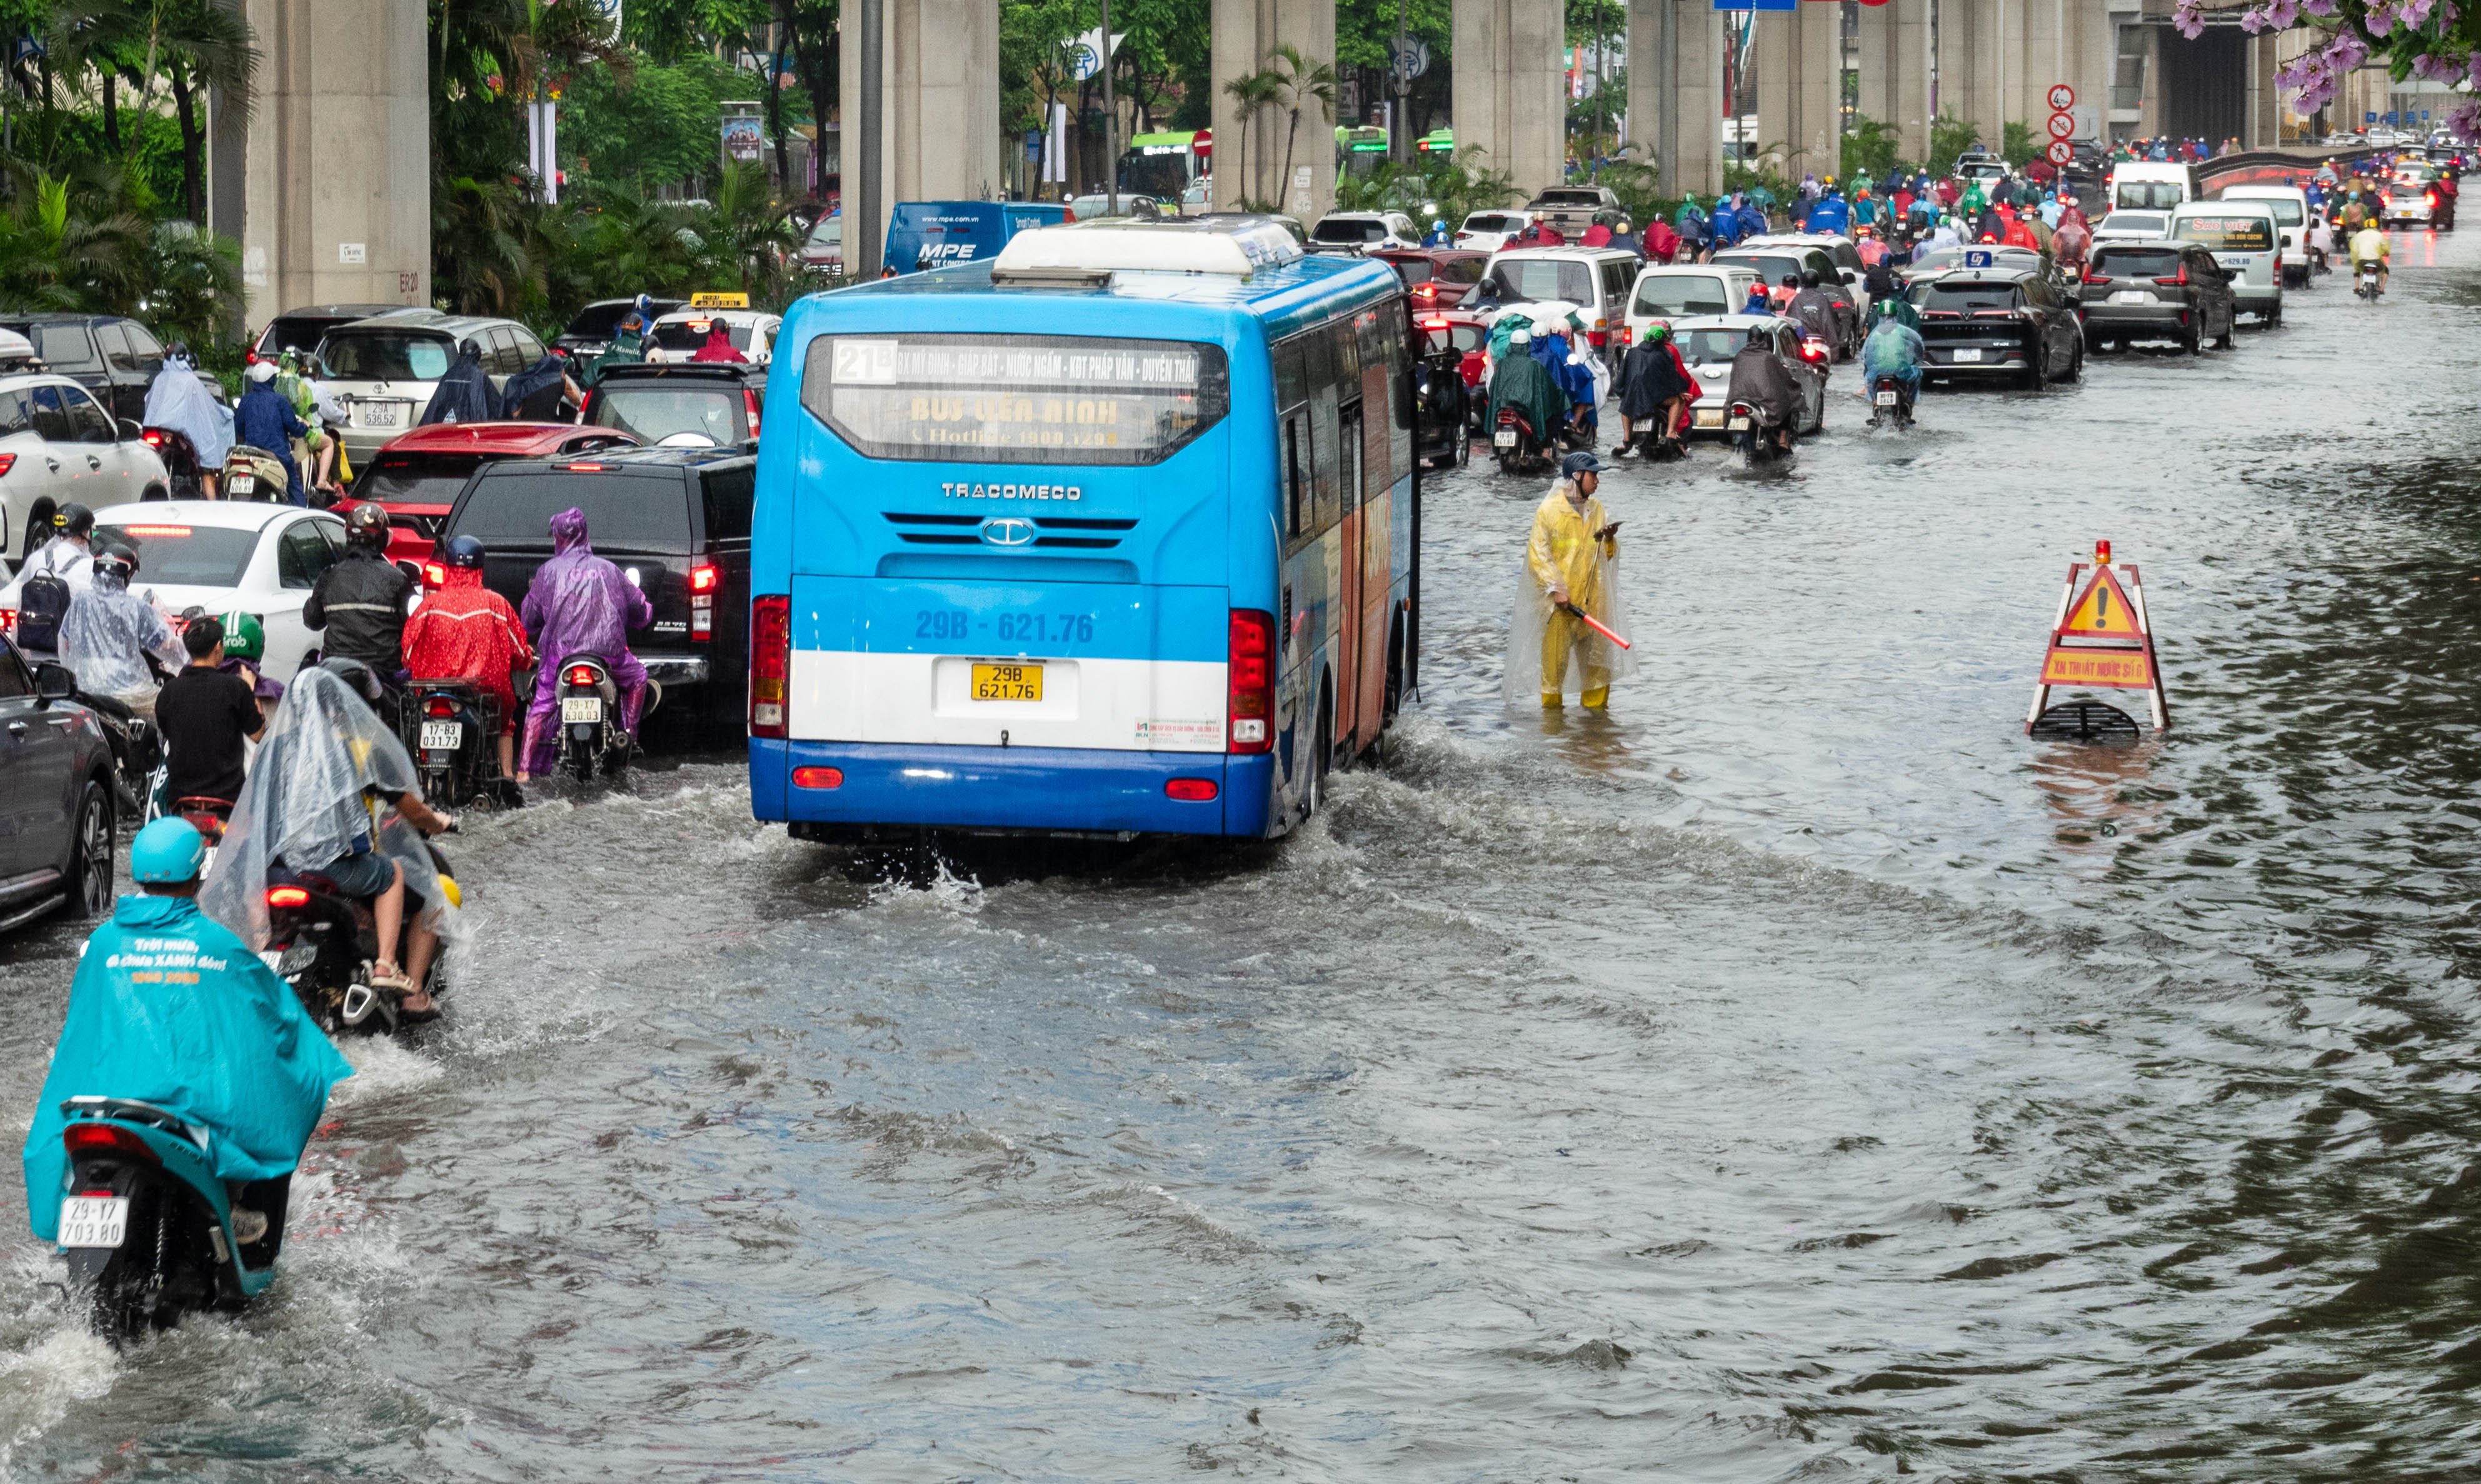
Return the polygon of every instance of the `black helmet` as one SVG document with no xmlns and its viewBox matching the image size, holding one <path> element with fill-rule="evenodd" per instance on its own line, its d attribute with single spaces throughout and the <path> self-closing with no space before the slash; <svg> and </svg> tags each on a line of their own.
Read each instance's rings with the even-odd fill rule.
<svg viewBox="0 0 2481 1484">
<path fill-rule="evenodd" d="M 114 544 L 105 546 L 96 552 L 93 560 L 93 570 L 97 576 L 115 575 L 125 583 L 138 571 L 138 560 L 134 552 L 124 546 Z"/>
<path fill-rule="evenodd" d="M 347 517 L 349 545 L 383 550 L 389 538 L 389 522 L 385 509 L 377 503 L 365 501 L 354 506 Z"/>
<path fill-rule="evenodd" d="M 1802 272 L 1801 280 L 1803 286 L 1811 288 L 1818 287 L 1821 281 L 1818 273 L 1815 270 Z"/>
<path fill-rule="evenodd" d="M 1746 339 L 1746 347 L 1762 349 L 1772 349 L 1773 341 L 1773 331 L 1771 326 L 1767 325 L 1751 325 L 1747 332 Z"/>
<path fill-rule="evenodd" d="M 95 517 L 90 508 L 81 504 L 72 502 L 60 507 L 54 517 L 54 523 L 59 530 L 71 536 L 83 537 L 92 531 Z"/>
<path fill-rule="evenodd" d="M 443 550 L 443 561 L 446 566 L 455 568 L 479 569 L 483 566 L 486 553 L 484 545 L 480 538 L 470 534 L 462 534 L 451 539 Z"/>
<path fill-rule="evenodd" d="M 378 676 L 366 663 L 348 657 L 336 656 L 323 659 L 320 667 L 337 676 L 365 700 L 375 704 L 381 698 L 381 688 Z"/>
</svg>

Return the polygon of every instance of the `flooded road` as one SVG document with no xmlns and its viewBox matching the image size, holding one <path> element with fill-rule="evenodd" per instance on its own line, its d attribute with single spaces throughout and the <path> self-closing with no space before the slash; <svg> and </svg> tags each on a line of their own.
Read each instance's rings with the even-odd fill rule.
<svg viewBox="0 0 2481 1484">
<path fill-rule="evenodd" d="M 1717 453 L 1606 479 L 1646 668 L 1603 716 L 1507 715 L 1498 686 L 1518 550 L 1544 484 L 1475 469 L 1429 484 L 1424 691 L 1383 766 L 1341 777 L 1331 812 L 1283 846 L 1097 857 L 988 850 L 923 873 L 755 827 L 735 760 L 687 761 L 646 775 L 636 796 L 553 800 L 451 842 L 480 929 L 440 1032 L 419 1050 L 364 1046 L 304 1163 L 281 1278 L 259 1307 L 115 1356 L 70 1319 L 9 1180 L 0 1207 L 0 1472 L 13 1479 L 805 1480 L 1160 1479 L 1192 1468 L 1306 1480 L 2454 1477 L 2481 1452 L 2481 1186 L 2474 820 L 2481 240 L 2397 238 L 2394 292 L 2370 309 L 2331 277 L 2229 353 L 2098 357 L 2079 387 L 1930 395 L 1912 434 L 1867 434 L 1855 369 L 1839 368 L 1827 430 L 1785 474 L 1746 475 Z M 2118 750 L 2026 741 L 2020 726 L 2065 566 L 2100 536 L 2142 569 L 2169 679 L 2174 732 Z M 21 1139 L 79 938 L 57 927 L 12 940 L 0 964 L 0 1115 Z"/>
</svg>

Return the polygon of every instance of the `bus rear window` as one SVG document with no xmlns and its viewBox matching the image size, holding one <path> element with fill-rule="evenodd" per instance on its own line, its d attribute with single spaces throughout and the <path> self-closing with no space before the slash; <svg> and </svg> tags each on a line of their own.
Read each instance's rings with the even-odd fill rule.
<svg viewBox="0 0 2481 1484">
<path fill-rule="evenodd" d="M 1219 421 L 1228 409 L 1228 366 L 1220 347 L 1181 341 L 994 334 L 819 336 L 810 345 L 803 373 L 802 404 L 866 457 L 918 461 L 1002 457 L 1014 462 L 1125 466 L 1160 463 Z"/>
<path fill-rule="evenodd" d="M 2267 218 L 2252 215 L 2230 216 L 2189 216 L 2176 219 L 2175 235 L 2218 250 L 2236 251 L 2271 251 L 2275 247 L 2274 233 Z"/>
</svg>

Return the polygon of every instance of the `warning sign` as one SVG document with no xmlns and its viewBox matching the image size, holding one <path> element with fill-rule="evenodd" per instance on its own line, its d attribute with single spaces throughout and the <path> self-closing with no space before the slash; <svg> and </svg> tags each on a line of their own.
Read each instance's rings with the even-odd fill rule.
<svg viewBox="0 0 2481 1484">
<path fill-rule="evenodd" d="M 2108 541 L 2097 542 L 2089 579 L 2078 585 L 2089 567 L 2084 561 L 2071 563 L 2025 726 L 2029 733 L 2048 706 L 2053 686 L 2147 690 L 2155 729 L 2168 730 L 2167 705 L 2145 603 L 2141 575 L 2133 564 L 2113 565 Z"/>
</svg>

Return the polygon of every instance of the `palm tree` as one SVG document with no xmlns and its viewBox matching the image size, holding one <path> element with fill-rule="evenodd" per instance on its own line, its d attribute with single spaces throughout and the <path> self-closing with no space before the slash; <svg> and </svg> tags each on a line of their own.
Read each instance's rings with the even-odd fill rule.
<svg viewBox="0 0 2481 1484">
<path fill-rule="evenodd" d="M 1247 168 L 1247 146 L 1257 119 L 1265 111 L 1277 103 L 1282 89 L 1282 76 L 1270 69 L 1263 69 L 1226 82 L 1223 90 L 1234 101 L 1234 112 L 1239 130 L 1240 158 L 1234 204 L 1245 209 L 1250 205 L 1250 178 Z"/>
<path fill-rule="evenodd" d="M 1340 80 L 1331 63 L 1311 64 L 1292 43 L 1280 43 L 1270 50 L 1270 57 L 1284 64 L 1284 69 L 1276 74 L 1280 101 L 1288 108 L 1290 122 L 1283 173 L 1278 183 L 1278 200 L 1283 200 L 1291 188 L 1293 156 L 1301 115 L 1308 104 L 1318 102 L 1323 120 L 1331 127 L 1335 119 Z"/>
</svg>

